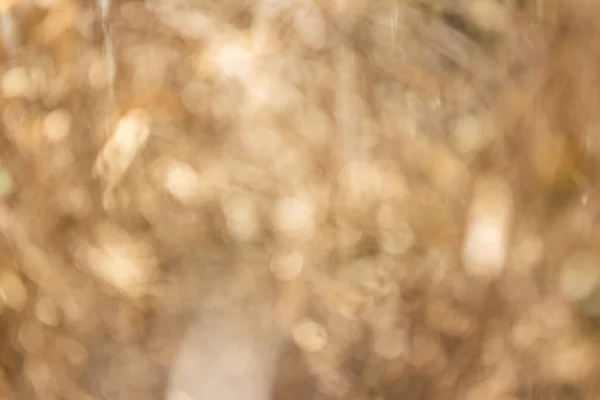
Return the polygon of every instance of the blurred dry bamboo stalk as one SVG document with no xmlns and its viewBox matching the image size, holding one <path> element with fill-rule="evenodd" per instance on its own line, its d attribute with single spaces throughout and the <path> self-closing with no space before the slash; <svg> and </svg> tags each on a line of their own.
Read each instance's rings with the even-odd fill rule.
<svg viewBox="0 0 600 400">
<path fill-rule="evenodd" d="M 116 102 L 114 88 L 114 82 L 116 71 L 116 62 L 114 54 L 112 31 L 109 16 L 111 4 L 109 0 L 98 0 L 98 4 L 101 14 L 101 20 L 105 55 L 107 64 L 106 73 L 106 79 L 109 84 L 108 89 L 109 97 L 109 101 L 113 108 L 116 107 Z M 110 115 L 106 115 L 106 129 L 107 135 L 110 130 Z"/>
</svg>

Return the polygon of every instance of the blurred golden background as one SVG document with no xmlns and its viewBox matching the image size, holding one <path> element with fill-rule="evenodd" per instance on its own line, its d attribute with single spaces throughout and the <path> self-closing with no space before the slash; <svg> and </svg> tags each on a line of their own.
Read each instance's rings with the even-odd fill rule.
<svg viewBox="0 0 600 400">
<path fill-rule="evenodd" d="M 487 400 L 596 399 L 599 388 L 600 232 L 596 228 L 600 206 L 598 171 L 600 112 L 600 3 L 585 0 L 0 0 L 0 399 L 91 400 L 213 399 Z"/>
</svg>

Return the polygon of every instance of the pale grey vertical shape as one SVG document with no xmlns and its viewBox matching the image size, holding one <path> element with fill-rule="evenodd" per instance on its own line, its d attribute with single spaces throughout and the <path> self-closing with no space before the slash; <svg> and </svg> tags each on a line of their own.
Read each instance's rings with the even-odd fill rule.
<svg viewBox="0 0 600 400">
<path fill-rule="evenodd" d="M 13 14 L 12 10 L 8 10 L 0 14 L 0 29 L 3 45 L 6 51 L 10 56 L 15 56 L 21 44 L 21 35 Z"/>
<path fill-rule="evenodd" d="M 202 313 L 193 324 L 182 343 L 179 355 L 172 370 L 166 400 L 267 400 L 271 398 L 277 360 L 281 341 L 275 330 L 259 323 L 252 314 L 238 309 L 221 312 Z"/>
</svg>

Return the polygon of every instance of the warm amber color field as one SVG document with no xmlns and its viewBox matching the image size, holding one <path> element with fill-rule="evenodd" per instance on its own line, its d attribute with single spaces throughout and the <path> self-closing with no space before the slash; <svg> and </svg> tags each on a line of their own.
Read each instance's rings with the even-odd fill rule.
<svg viewBox="0 0 600 400">
<path fill-rule="evenodd" d="M 600 3 L 590 0 L 49 0 L 0 0 L 0 399 L 128 400 L 187 399 L 176 390 L 195 390 L 200 400 L 267 400 L 271 388 L 275 399 L 424 400 L 546 400 L 597 399 L 600 388 L 600 230 L 596 229 L 600 208 L 599 156 L 600 152 Z"/>
</svg>

